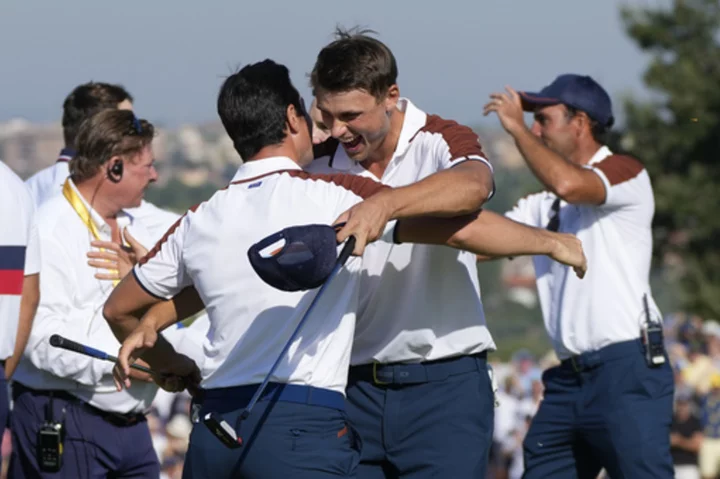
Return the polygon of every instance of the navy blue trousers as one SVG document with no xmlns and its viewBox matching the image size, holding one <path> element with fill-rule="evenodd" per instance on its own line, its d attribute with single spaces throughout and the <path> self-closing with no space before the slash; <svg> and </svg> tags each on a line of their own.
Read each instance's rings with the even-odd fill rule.
<svg viewBox="0 0 720 479">
<path fill-rule="evenodd" d="M 559 366 L 548 370 L 542 375 L 545 388 L 544 398 L 525 438 L 524 445 L 525 479 L 555 478 L 560 479 L 594 479 L 603 467 L 613 479 L 662 479 L 674 477 L 669 438 L 673 409 L 674 384 L 672 371 L 668 360 L 662 367 L 650 368 L 646 363 L 640 341 L 629 341 L 611 345 L 594 353 L 586 353 L 575 360 L 566 360 Z"/>
<path fill-rule="evenodd" d="M 460 358 L 441 362 L 405 365 L 379 365 L 372 374 L 372 366 L 352 367 L 347 392 L 349 417 L 364 442 L 357 479 L 396 478 L 486 478 L 493 433 L 494 411 L 494 396 L 485 358 L 465 356 Z"/>
<path fill-rule="evenodd" d="M 158 458 L 153 448 L 150 432 L 145 420 L 129 426 L 117 426 L 89 410 L 79 401 L 53 397 L 53 419 L 59 421 L 62 417 L 62 410 L 65 409 L 65 435 L 62 470 L 57 473 L 45 473 L 40 471 L 36 457 L 37 433 L 45 420 L 45 411 L 50 399 L 45 392 L 33 391 L 15 383 L 13 389 L 14 406 L 11 419 L 12 451 L 8 479 L 53 478 L 94 479 L 107 478 L 118 479 L 122 478 L 157 479 L 160 473 Z"/>
<path fill-rule="evenodd" d="M 183 479 L 264 479 L 287 478 L 300 479 L 355 478 L 361 444 L 357 434 L 348 423 L 344 407 L 344 397 L 340 393 L 297 385 L 289 386 L 271 383 L 268 394 L 256 404 L 251 413 L 237 428 L 244 445 L 238 449 L 230 449 L 211 433 L 208 427 L 201 422 L 194 425 L 183 472 Z M 210 412 L 220 413 L 227 423 L 236 428 L 238 418 L 255 390 L 255 386 L 241 386 L 232 388 L 207 390 L 198 402 L 200 419 Z M 316 395 L 332 399 L 324 405 L 315 402 L 312 396 Z M 301 396 L 308 400 L 303 402 Z"/>
</svg>

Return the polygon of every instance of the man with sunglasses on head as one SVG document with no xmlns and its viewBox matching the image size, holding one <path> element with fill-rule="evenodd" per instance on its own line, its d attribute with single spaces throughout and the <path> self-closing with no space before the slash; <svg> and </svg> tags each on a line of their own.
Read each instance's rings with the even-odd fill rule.
<svg viewBox="0 0 720 479">
<path fill-rule="evenodd" d="M 101 314 L 103 304 L 117 282 L 98 279 L 86 256 L 94 240 L 122 244 L 124 235 L 129 233 L 146 247 L 152 244 L 151 234 L 125 210 L 139 206 L 145 190 L 156 177 L 152 147 L 155 128 L 145 120 L 139 120 L 128 110 L 106 109 L 83 122 L 76 137 L 77 153 L 69 163 L 70 176 L 65 180 L 61 193 L 47 200 L 38 210 L 36 218 L 40 256 L 40 300 L 25 353 L 22 372 L 13 383 L 14 407 L 11 422 L 13 444 L 9 477 L 116 477 L 157 478 L 160 470 L 144 414 L 158 390 L 150 375 L 133 370 L 137 380 L 129 391 L 116 391 L 112 377 L 112 364 L 49 345 L 49 337 L 54 334 L 105 351 L 113 352 L 120 346 Z M 197 368 L 192 361 L 179 356 L 189 375 Z"/>
<path fill-rule="evenodd" d="M 505 130 L 511 135 L 532 172 L 547 190 L 521 199 L 506 217 L 533 226 L 575 234 L 582 240 L 591 268 L 581 283 L 563 265 L 534 256 L 537 286 L 546 328 L 561 364 L 544 372 L 544 398 L 524 441 L 525 478 L 595 478 L 603 467 L 611 477 L 666 478 L 674 477 L 669 438 L 673 410 L 673 374 L 662 345 L 662 331 L 651 295 L 649 277 L 652 248 L 651 224 L 654 212 L 654 197 L 648 172 L 636 158 L 615 154 L 604 144 L 603 136 L 613 124 L 611 101 L 606 91 L 588 75 L 564 74 L 537 93 L 518 92 L 509 87 L 505 93 L 493 93 L 484 114 L 495 112 Z M 524 123 L 523 110 L 535 113 L 531 129 Z"/>
<path fill-rule="evenodd" d="M 62 120 L 63 136 L 65 145 L 54 164 L 36 173 L 26 181 L 37 207 L 49 199 L 61 193 L 63 185 L 69 174 L 69 163 L 76 154 L 77 150 L 76 138 L 81 125 L 84 121 L 100 111 L 107 109 L 133 110 L 133 97 L 126 89 L 119 85 L 101 82 L 89 82 L 78 86 L 64 99 Z M 139 206 L 127 209 L 135 218 L 141 220 L 155 240 L 159 239 L 177 219 L 179 215 L 162 209 L 142 199 Z"/>
</svg>

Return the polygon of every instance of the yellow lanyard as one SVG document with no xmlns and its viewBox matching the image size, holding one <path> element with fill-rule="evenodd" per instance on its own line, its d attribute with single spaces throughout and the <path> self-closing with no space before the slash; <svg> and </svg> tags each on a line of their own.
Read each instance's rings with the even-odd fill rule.
<svg viewBox="0 0 720 479">
<path fill-rule="evenodd" d="M 70 180 L 68 178 L 64 184 L 62 192 L 64 196 L 86 226 L 96 240 L 101 240 L 97 227 L 92 218 L 90 213 L 82 200 L 70 184 Z M 112 283 L 115 287 L 119 282 L 119 280 L 113 280 Z"/>
</svg>

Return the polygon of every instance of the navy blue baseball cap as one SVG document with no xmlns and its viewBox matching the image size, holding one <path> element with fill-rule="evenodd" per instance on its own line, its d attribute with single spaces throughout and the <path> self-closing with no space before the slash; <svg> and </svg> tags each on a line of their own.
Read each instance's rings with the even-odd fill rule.
<svg viewBox="0 0 720 479">
<path fill-rule="evenodd" d="M 585 76 L 574 74 L 564 74 L 557 77 L 552 83 L 536 93 L 532 92 L 519 92 L 522 99 L 522 103 L 524 111 L 533 111 L 537 106 L 563 104 L 584 112 L 591 118 L 607 128 L 611 127 L 614 122 L 611 100 L 606 91 L 594 80 L 589 76 Z"/>
<path fill-rule="evenodd" d="M 331 274 L 338 260 L 336 234 L 337 229 L 341 224 L 334 226 L 314 224 L 286 228 L 259 241 L 248 250 L 248 257 L 253 268 L 263 281 L 276 288 L 285 291 L 304 291 L 320 287 Z"/>
</svg>

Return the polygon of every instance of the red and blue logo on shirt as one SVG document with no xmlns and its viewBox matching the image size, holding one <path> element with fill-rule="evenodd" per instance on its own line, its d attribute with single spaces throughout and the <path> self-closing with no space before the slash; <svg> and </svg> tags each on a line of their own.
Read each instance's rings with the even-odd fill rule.
<svg viewBox="0 0 720 479">
<path fill-rule="evenodd" d="M 22 291 L 26 250 L 26 246 L 0 246 L 0 295 L 20 295 Z"/>
</svg>

